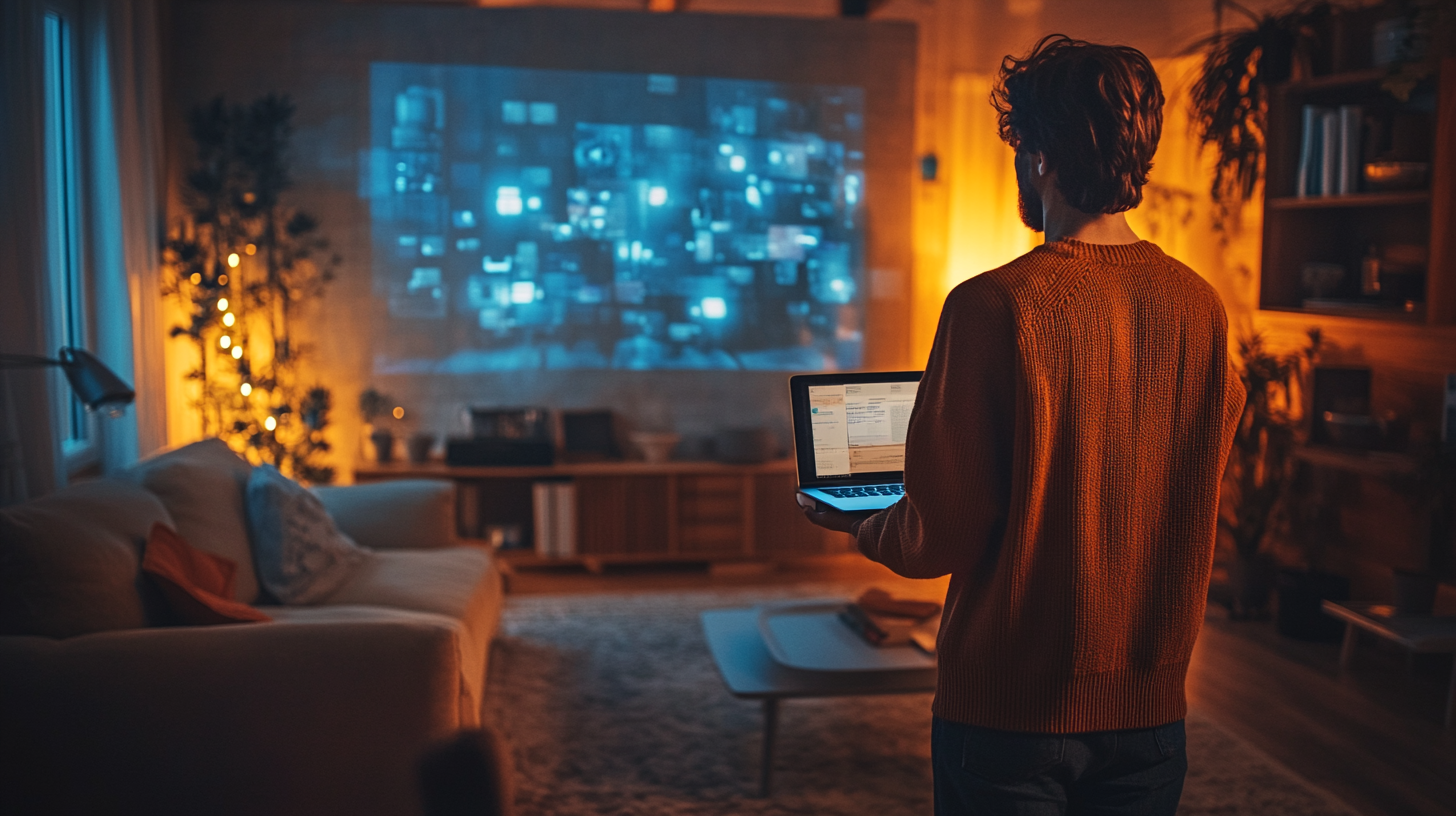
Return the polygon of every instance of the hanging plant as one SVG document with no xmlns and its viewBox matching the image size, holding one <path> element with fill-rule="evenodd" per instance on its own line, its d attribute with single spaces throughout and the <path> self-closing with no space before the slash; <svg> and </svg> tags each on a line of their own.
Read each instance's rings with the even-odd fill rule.
<svg viewBox="0 0 1456 816">
<path fill-rule="evenodd" d="M 254 462 L 268 462 L 301 481 L 329 482 L 335 473 L 321 459 L 331 449 L 325 433 L 332 401 L 329 390 L 311 381 L 307 361 L 311 350 L 293 333 L 303 307 L 321 296 L 340 260 L 318 233 L 318 219 L 285 204 L 281 196 L 291 185 L 288 151 L 294 107 L 287 97 L 268 95 L 246 105 L 228 105 L 220 98 L 191 110 L 188 121 L 197 161 L 185 176 L 182 197 L 186 210 L 164 245 L 165 259 L 171 273 L 164 290 L 181 300 L 187 319 L 172 329 L 172 337 L 185 337 L 196 346 L 198 364 L 187 376 L 199 386 L 194 401 L 204 433 L 221 437 Z"/>
<path fill-rule="evenodd" d="M 1204 52 L 1203 66 L 1191 90 L 1190 111 L 1202 146 L 1215 148 L 1217 162 L 1210 191 L 1214 202 L 1225 212 L 1251 199 L 1264 171 L 1268 101 L 1270 88 L 1291 78 L 1316 37 L 1316 30 L 1333 12 L 1334 6 L 1324 0 L 1307 0 L 1285 11 L 1258 14 L 1231 0 L 1223 0 L 1221 4 L 1248 18 L 1250 26 L 1219 32 L 1197 43 L 1191 50 Z"/>
</svg>

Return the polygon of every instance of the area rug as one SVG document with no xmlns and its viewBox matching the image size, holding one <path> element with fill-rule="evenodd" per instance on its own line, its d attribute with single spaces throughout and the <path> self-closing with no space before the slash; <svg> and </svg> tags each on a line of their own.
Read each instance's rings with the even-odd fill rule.
<svg viewBox="0 0 1456 816">
<path fill-rule="evenodd" d="M 742 816 L 804 814 L 819 816 L 891 816 L 932 813 L 929 757 L 930 701 L 929 694 L 788 701 L 781 706 L 772 798 L 755 797 L 762 723 L 759 703 L 732 698 L 719 678 L 703 638 L 698 617 L 700 611 L 795 597 L 852 597 L 865 587 L 849 584 L 719 591 L 510 597 L 491 663 L 485 712 L 511 747 L 519 816 L 554 814 L 598 816 Z M 1188 719 L 1189 772 L 1179 813 L 1195 816 L 1352 816 L 1356 812 L 1194 711 Z"/>
</svg>

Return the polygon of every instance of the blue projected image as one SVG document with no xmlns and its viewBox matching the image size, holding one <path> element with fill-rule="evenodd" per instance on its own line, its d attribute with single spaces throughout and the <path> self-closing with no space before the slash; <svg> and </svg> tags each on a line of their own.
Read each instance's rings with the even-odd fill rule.
<svg viewBox="0 0 1456 816">
<path fill-rule="evenodd" d="M 389 63 L 371 65 L 371 142 L 360 185 L 371 206 L 375 294 L 388 301 L 387 324 L 374 330 L 376 373 L 465 373 L 538 369 L 734 369 L 810 371 L 858 368 L 862 362 L 864 171 L 862 90 L 855 88 L 677 76 Z"/>
</svg>

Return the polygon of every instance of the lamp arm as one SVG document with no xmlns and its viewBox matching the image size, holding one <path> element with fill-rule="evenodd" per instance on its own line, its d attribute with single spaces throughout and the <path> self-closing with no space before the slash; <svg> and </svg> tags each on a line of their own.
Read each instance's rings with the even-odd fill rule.
<svg viewBox="0 0 1456 816">
<path fill-rule="evenodd" d="M 11 368 L 29 368 L 55 366 L 61 366 L 63 362 L 59 360 L 32 355 L 0 354 L 0 369 Z"/>
</svg>

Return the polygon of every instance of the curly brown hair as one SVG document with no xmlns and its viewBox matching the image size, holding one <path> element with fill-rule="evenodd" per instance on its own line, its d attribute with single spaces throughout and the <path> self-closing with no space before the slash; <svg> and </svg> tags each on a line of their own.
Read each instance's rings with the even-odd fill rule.
<svg viewBox="0 0 1456 816">
<path fill-rule="evenodd" d="M 1071 206 L 1085 213 L 1118 213 L 1139 205 L 1161 133 L 1164 95 L 1154 67 L 1143 53 L 1131 47 L 1099 45 L 1056 34 L 1044 37 L 1024 59 L 1005 56 L 997 83 L 992 92 L 992 105 L 997 109 L 1000 137 L 1018 152 L 1042 153 L 1057 176 L 1057 187 Z"/>
</svg>

